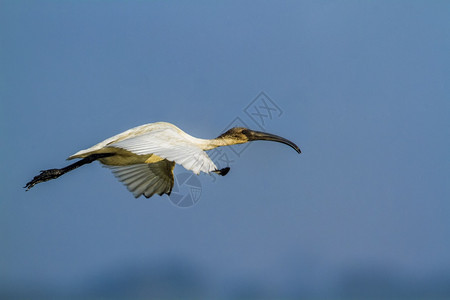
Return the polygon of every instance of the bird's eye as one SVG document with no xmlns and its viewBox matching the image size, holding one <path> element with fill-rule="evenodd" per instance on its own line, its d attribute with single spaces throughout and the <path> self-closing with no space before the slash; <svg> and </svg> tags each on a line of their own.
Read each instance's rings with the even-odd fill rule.
<svg viewBox="0 0 450 300">
<path fill-rule="evenodd" d="M 251 132 L 247 129 L 243 129 L 245 130 L 242 130 L 242 134 L 247 135 Z"/>
</svg>

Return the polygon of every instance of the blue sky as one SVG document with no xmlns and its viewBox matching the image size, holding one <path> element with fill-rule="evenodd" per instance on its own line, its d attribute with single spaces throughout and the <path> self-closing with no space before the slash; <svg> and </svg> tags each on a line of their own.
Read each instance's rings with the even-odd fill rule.
<svg viewBox="0 0 450 300">
<path fill-rule="evenodd" d="M 2 1 L 0 5 L 0 90 L 2 149 L 2 196 L 0 202 L 0 287 L 34 286 L 59 289 L 82 288 L 87 280 L 127 266 L 153 265 L 162 262 L 181 261 L 194 267 L 194 273 L 203 275 L 214 296 L 238 282 L 283 295 L 295 295 L 297 285 L 321 293 L 331 290 L 354 269 L 370 273 L 373 265 L 406 281 L 429 283 L 433 278 L 450 279 L 450 139 L 449 102 L 450 58 L 450 4 L 445 1 L 286 1 L 168 2 L 160 1 L 112 2 Z M 131 127 L 158 121 L 172 122 L 195 137 L 214 138 L 237 116 L 254 129 L 259 129 L 243 111 L 263 90 L 283 113 L 266 124 L 266 130 L 296 142 L 304 152 L 300 155 L 283 144 L 254 142 L 232 165 L 229 175 L 214 181 L 201 174 L 201 201 L 187 210 L 174 206 L 166 196 L 136 199 L 108 171 L 95 162 L 51 182 L 40 184 L 25 194 L 22 186 L 42 169 L 65 166 L 67 156 Z"/>
</svg>

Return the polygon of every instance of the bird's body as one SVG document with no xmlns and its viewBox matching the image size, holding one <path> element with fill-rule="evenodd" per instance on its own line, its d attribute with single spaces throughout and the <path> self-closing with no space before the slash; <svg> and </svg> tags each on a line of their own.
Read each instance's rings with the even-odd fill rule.
<svg viewBox="0 0 450 300">
<path fill-rule="evenodd" d="M 38 183 L 53 179 L 84 164 L 97 160 L 111 169 L 115 176 L 126 185 L 136 198 L 142 195 L 148 198 L 156 193 L 160 195 L 166 194 L 170 195 L 174 183 L 173 170 L 176 163 L 197 174 L 201 172 L 207 173 L 214 172 L 224 176 L 230 168 L 218 169 L 205 151 L 213 149 L 217 147 L 242 143 L 254 140 L 271 140 L 287 144 L 300 153 L 300 149 L 293 143 L 283 138 L 270 134 L 254 131 L 244 128 L 233 128 L 214 139 L 204 139 L 196 138 L 186 133 L 174 125 L 166 122 L 158 122 L 143 125 L 133 128 L 107 139 L 87 149 L 79 151 L 68 158 L 69 160 L 78 158 L 82 160 L 62 169 L 52 169 L 44 171 L 27 184 L 25 188 L 29 189 Z"/>
<path fill-rule="evenodd" d="M 67 159 L 84 158 L 92 154 L 105 153 L 115 153 L 116 155 L 100 159 L 98 160 L 105 165 L 116 166 L 144 163 L 152 163 L 164 160 L 156 154 L 161 152 L 164 157 L 171 156 L 170 151 L 174 152 L 175 148 L 180 148 L 180 156 L 185 156 L 185 159 L 178 162 L 188 169 L 190 165 L 184 160 L 194 159 L 187 154 L 199 154 L 198 160 L 206 164 L 200 171 L 207 173 L 217 168 L 206 154 L 201 155 L 202 150 L 211 150 L 219 145 L 214 145 L 213 140 L 208 140 L 196 138 L 186 133 L 174 125 L 166 122 L 157 122 L 143 125 L 133 128 L 107 139 L 87 149 L 79 151 Z M 195 169 L 194 173 L 198 174 L 199 170 Z"/>
</svg>

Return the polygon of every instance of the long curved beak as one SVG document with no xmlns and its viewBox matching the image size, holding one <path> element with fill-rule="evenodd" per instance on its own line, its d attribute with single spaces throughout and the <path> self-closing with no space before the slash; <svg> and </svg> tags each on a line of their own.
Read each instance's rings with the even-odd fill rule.
<svg viewBox="0 0 450 300">
<path fill-rule="evenodd" d="M 291 147 L 296 151 L 299 153 L 301 153 L 300 149 L 296 144 L 289 140 L 282 137 L 276 135 L 263 132 L 255 131 L 251 131 L 251 133 L 248 137 L 249 141 L 262 140 L 272 141 L 282 143 L 287 145 Z"/>
</svg>

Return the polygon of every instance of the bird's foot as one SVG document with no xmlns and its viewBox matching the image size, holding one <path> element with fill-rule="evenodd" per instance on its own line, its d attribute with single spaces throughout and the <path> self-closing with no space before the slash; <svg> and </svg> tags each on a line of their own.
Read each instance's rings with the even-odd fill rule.
<svg viewBox="0 0 450 300">
<path fill-rule="evenodd" d="M 231 167 L 228 167 L 218 170 L 213 171 L 213 172 L 222 176 L 224 176 L 229 172 L 230 168 Z"/>
<path fill-rule="evenodd" d="M 42 182 L 48 181 L 52 179 L 55 179 L 64 174 L 63 170 L 59 169 L 48 169 L 50 170 L 45 170 L 41 171 L 41 173 L 33 178 L 30 182 L 28 182 L 25 187 L 27 192 L 30 189 L 35 185 Z"/>
</svg>

